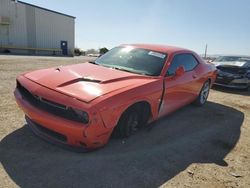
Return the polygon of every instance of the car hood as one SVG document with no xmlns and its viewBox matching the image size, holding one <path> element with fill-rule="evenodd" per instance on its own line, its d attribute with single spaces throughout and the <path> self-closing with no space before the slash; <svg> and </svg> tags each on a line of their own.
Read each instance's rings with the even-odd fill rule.
<svg viewBox="0 0 250 188">
<path fill-rule="evenodd" d="M 238 67 L 242 67 L 248 62 L 240 61 L 234 61 L 222 62 L 218 62 L 214 61 L 213 63 L 216 67 L 219 66 L 231 66 Z"/>
<path fill-rule="evenodd" d="M 88 63 L 82 63 L 84 64 L 79 64 L 39 70 L 27 73 L 23 76 L 41 85 L 51 89 L 86 102 L 89 102 L 99 97 L 111 92 L 134 85 L 138 84 L 142 84 L 148 80 L 150 80 L 150 77 L 135 74 L 117 70 L 101 66 Z"/>
</svg>

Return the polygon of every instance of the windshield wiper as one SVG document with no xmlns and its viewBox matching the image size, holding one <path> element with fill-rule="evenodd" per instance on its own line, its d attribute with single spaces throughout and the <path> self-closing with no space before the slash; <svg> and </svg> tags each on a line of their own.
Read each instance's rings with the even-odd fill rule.
<svg viewBox="0 0 250 188">
<path fill-rule="evenodd" d="M 114 69 L 123 71 L 132 73 L 137 74 L 145 75 L 149 76 L 153 76 L 152 75 L 144 72 L 140 72 L 132 71 L 125 69 L 117 67 L 110 67 Z"/>
<path fill-rule="evenodd" d="M 95 64 L 96 65 L 100 65 L 98 64 L 94 61 L 88 61 L 88 63 Z"/>
<path fill-rule="evenodd" d="M 109 65 L 103 64 L 96 64 L 99 65 L 109 68 L 122 71 L 131 73 L 143 75 L 151 76 L 153 76 L 149 74 L 144 72 L 138 72 L 126 69 L 119 67 Z"/>
<path fill-rule="evenodd" d="M 110 68 L 123 71 L 132 73 L 136 73 L 136 72 L 125 69 L 116 67 L 110 67 Z"/>
</svg>

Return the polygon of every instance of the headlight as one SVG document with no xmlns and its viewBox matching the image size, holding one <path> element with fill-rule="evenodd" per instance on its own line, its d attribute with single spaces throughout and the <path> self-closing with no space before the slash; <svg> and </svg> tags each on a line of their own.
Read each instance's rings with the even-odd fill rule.
<svg viewBox="0 0 250 188">
<path fill-rule="evenodd" d="M 84 124 L 87 124 L 89 121 L 89 117 L 88 113 L 77 109 L 72 109 L 73 111 Z"/>
</svg>

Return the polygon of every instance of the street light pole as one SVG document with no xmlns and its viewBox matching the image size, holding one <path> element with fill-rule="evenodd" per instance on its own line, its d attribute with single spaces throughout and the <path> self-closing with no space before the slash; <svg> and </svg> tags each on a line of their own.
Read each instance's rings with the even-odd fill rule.
<svg viewBox="0 0 250 188">
<path fill-rule="evenodd" d="M 207 45 L 206 43 L 205 50 L 205 59 L 207 56 Z"/>
</svg>

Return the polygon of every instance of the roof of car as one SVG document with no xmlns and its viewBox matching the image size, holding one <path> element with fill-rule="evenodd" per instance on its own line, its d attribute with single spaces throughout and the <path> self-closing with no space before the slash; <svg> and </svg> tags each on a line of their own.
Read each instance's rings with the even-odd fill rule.
<svg viewBox="0 0 250 188">
<path fill-rule="evenodd" d="M 165 45 L 151 44 L 126 44 L 123 46 L 132 46 L 134 47 L 146 49 L 160 52 L 164 53 L 168 53 L 168 54 L 181 51 L 190 51 L 190 52 L 192 51 L 184 48 L 183 48 L 172 46 Z"/>
</svg>

